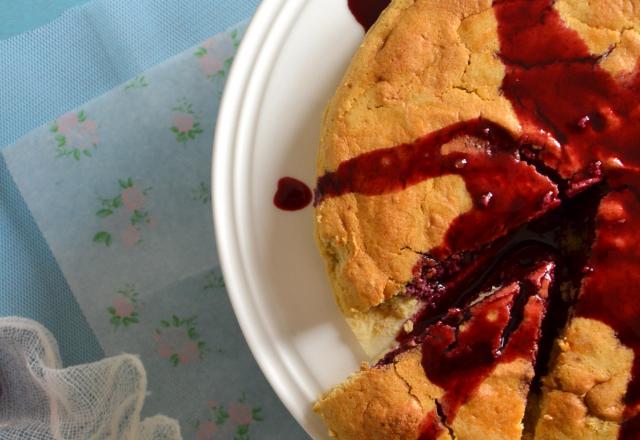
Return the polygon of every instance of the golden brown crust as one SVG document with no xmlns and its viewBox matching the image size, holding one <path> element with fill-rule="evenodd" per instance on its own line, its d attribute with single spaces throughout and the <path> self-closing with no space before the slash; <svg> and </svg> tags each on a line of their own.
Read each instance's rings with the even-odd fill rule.
<svg viewBox="0 0 640 440">
<path fill-rule="evenodd" d="M 523 428 L 522 420 L 525 412 L 527 393 L 534 373 L 531 352 L 525 349 L 516 357 L 503 363 L 498 361 L 493 370 L 480 380 L 479 386 L 463 391 L 465 397 L 446 424 L 439 414 L 438 405 L 442 408 L 451 401 L 451 392 L 456 393 L 460 391 L 445 390 L 431 381 L 426 374 L 423 365 L 422 344 L 396 355 L 391 364 L 370 368 L 364 365 L 361 371 L 319 398 L 314 409 L 325 421 L 332 436 L 341 440 L 382 439 L 414 440 L 418 438 L 429 417 L 435 417 L 445 426 L 439 438 L 508 440 L 521 438 Z M 482 304 L 501 304 L 500 312 L 511 310 L 510 305 L 520 290 L 519 284 L 512 283 L 490 292 L 469 309 L 469 320 L 460 324 L 456 332 L 459 338 L 464 338 L 465 331 L 473 331 L 469 323 L 475 319 L 482 321 L 496 319 L 496 309 L 484 309 Z M 525 318 L 513 334 L 518 334 L 521 328 L 537 330 L 542 318 L 539 302 L 534 298 L 546 298 L 550 280 L 545 268 L 533 276 L 542 278 L 537 297 L 530 297 L 524 310 Z M 473 364 L 467 369 L 462 369 L 460 373 L 474 375 Z M 535 348 L 536 340 L 527 341 Z M 504 298 L 512 298 L 505 303 Z M 504 350 L 509 350 L 509 343 Z"/>
<path fill-rule="evenodd" d="M 435 409 L 435 403 L 443 394 L 443 390 L 428 380 L 421 365 L 421 353 L 419 349 L 414 349 L 399 356 L 393 364 L 378 368 L 365 367 L 342 384 L 322 396 L 313 408 L 325 421 L 332 436 L 340 440 L 414 440 L 418 438 L 421 425 L 426 415 Z M 450 428 L 457 440 L 475 440 L 479 439 L 496 440 L 519 439 L 522 432 L 522 422 L 529 383 L 533 375 L 533 368 L 528 360 L 518 359 L 510 363 L 498 365 L 465 405 L 462 406 Z M 438 439 L 450 439 L 449 431 L 445 430 Z"/>
<path fill-rule="evenodd" d="M 543 396 L 540 406 L 540 416 L 536 427 L 535 436 L 536 440 L 593 439 L 616 439 L 624 409 L 623 397 L 626 391 L 634 355 L 632 350 L 621 345 L 612 329 L 605 324 L 591 319 L 573 318 L 562 337 L 556 344 L 556 357 L 549 374 L 544 380 Z"/>
<path fill-rule="evenodd" d="M 355 374 L 343 384 L 333 389 L 321 397 L 313 409 L 321 415 L 327 424 L 332 436 L 341 440 L 384 440 L 388 439 L 413 440 L 418 437 L 422 420 L 427 413 L 435 408 L 434 400 L 442 395 L 442 390 L 427 380 L 421 366 L 421 353 L 416 349 L 400 356 L 395 363 L 379 368 L 369 368 L 365 366 L 361 372 Z"/>
</svg>

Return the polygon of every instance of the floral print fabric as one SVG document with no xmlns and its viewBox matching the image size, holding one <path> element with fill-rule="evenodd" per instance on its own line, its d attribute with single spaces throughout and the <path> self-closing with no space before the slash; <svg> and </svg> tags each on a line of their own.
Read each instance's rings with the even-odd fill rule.
<svg viewBox="0 0 640 440">
<path fill-rule="evenodd" d="M 264 380 L 244 342 L 228 300 L 215 249 L 211 215 L 210 180 L 211 147 L 219 99 L 245 26 L 239 26 L 215 37 L 130 80 L 105 95 L 55 119 L 3 151 L 10 172 L 57 261 L 86 318 L 107 356 L 123 353 L 138 354 L 147 371 L 149 395 L 144 403 L 150 414 L 161 413 L 179 420 L 184 439 L 247 439 L 301 438 L 302 434 Z"/>
</svg>

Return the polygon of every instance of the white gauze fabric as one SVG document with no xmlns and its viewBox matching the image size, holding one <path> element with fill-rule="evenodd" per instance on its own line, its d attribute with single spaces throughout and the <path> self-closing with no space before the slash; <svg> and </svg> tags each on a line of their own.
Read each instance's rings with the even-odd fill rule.
<svg viewBox="0 0 640 440">
<path fill-rule="evenodd" d="M 105 359 L 98 362 L 65 368 L 62 367 L 56 341 L 50 332 L 36 322 L 21 318 L 0 318 L 0 440 L 101 440 L 106 439 L 131 440 L 181 440 L 180 427 L 175 420 L 162 416 L 151 417 L 141 421 L 140 414 L 146 390 L 146 375 L 143 365 L 136 356 L 125 354 Z"/>
</svg>

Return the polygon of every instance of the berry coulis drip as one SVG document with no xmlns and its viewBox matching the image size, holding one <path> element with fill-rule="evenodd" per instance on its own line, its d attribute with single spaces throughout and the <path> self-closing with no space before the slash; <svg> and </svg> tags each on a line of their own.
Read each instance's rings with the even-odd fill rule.
<svg viewBox="0 0 640 440">
<path fill-rule="evenodd" d="M 278 181 L 277 190 L 274 196 L 273 202 L 275 206 L 283 210 L 290 211 L 301 210 L 310 204 L 312 200 L 312 192 L 308 186 L 303 182 L 294 178 L 288 177 L 283 177 Z"/>
<path fill-rule="evenodd" d="M 537 268 L 522 281 L 506 285 L 490 296 L 465 310 L 453 309 L 445 318 L 429 328 L 422 342 L 422 365 L 430 380 L 445 390 L 444 395 L 439 399 L 437 409 L 427 416 L 421 428 L 420 440 L 435 440 L 443 431 L 444 426 L 450 426 L 460 408 L 493 371 L 498 363 L 508 363 L 518 359 L 535 360 L 541 323 L 545 313 L 547 290 L 551 280 L 552 263 L 546 263 Z"/>
<path fill-rule="evenodd" d="M 638 143 L 640 136 L 640 76 L 637 69 L 630 73 L 614 76 L 599 65 L 610 53 L 599 56 L 591 55 L 587 46 L 578 33 L 567 27 L 554 6 L 555 0 L 495 0 L 494 5 L 500 42 L 500 57 L 506 68 L 501 91 L 511 102 L 523 127 L 524 140 L 542 146 L 538 157 L 564 179 L 588 178 L 588 171 L 594 163 L 601 163 L 606 177 L 608 171 L 622 167 L 638 170 L 640 163 L 640 149 Z M 608 183 L 614 187 L 629 183 L 609 175 Z"/>
<path fill-rule="evenodd" d="M 627 413 L 619 435 L 620 439 L 637 438 L 640 416 L 630 413 L 640 402 L 640 308 L 636 287 L 639 280 L 640 256 L 637 245 L 640 240 L 640 204 L 637 199 L 640 153 L 640 75 L 638 70 L 615 78 L 600 66 L 601 57 L 592 56 L 584 42 L 576 32 L 568 28 L 553 5 L 553 0 L 507 0 L 494 2 L 500 41 L 500 56 L 506 67 L 502 88 L 504 94 L 512 103 L 527 136 L 543 147 L 538 158 L 567 180 L 586 175 L 584 171 L 595 163 L 602 163 L 603 176 L 612 188 L 632 187 L 635 192 L 613 193 L 606 197 L 597 219 L 596 238 L 590 261 L 593 272 L 585 279 L 576 310 L 577 315 L 597 319 L 612 327 L 623 344 L 633 349 L 635 354 L 631 380 L 626 395 Z M 619 220 L 609 211 L 619 211 Z M 606 209 L 615 204 L 619 205 L 619 209 Z"/>
<path fill-rule="evenodd" d="M 430 178 L 448 175 L 458 175 L 462 177 L 473 202 L 473 209 L 457 217 L 448 230 L 444 244 L 430 253 L 440 259 L 458 251 L 477 248 L 481 244 L 488 243 L 527 221 L 543 213 L 559 203 L 557 187 L 551 180 L 537 172 L 534 167 L 519 159 L 519 143 L 503 128 L 485 119 L 474 119 L 449 126 L 421 138 L 411 143 L 385 149 L 378 149 L 341 163 L 336 171 L 325 174 L 318 179 L 316 193 L 316 204 L 327 198 L 353 193 L 372 196 L 396 192 Z"/>
<path fill-rule="evenodd" d="M 366 31 L 374 24 L 382 12 L 389 4 L 392 0 L 348 0 L 348 6 L 355 19 L 361 24 Z"/>
</svg>

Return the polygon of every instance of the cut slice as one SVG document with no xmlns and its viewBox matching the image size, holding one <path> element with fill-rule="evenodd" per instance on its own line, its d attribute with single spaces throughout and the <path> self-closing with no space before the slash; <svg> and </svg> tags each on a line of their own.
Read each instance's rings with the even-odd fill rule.
<svg viewBox="0 0 640 440">
<path fill-rule="evenodd" d="M 452 438 L 461 439 L 520 439 L 529 385 L 533 377 L 541 323 L 545 313 L 548 293 L 555 264 L 550 261 L 542 261 L 517 270 L 524 275 L 480 293 L 465 309 L 452 309 L 440 320 L 426 329 L 391 356 L 372 368 L 366 366 L 344 383 L 322 396 L 314 408 L 326 422 L 332 435 L 341 440 L 388 440 Z"/>
<path fill-rule="evenodd" d="M 556 355 L 549 374 L 544 380 L 543 394 L 535 436 L 538 440 L 577 439 L 637 439 L 640 432 L 640 374 L 640 303 L 638 294 L 640 287 L 640 247 L 637 242 L 640 229 L 640 201 L 634 192 L 626 191 L 608 193 L 600 205 L 596 220 L 596 235 L 588 265 L 589 273 L 585 276 L 573 315 L 555 349 Z"/>
</svg>

